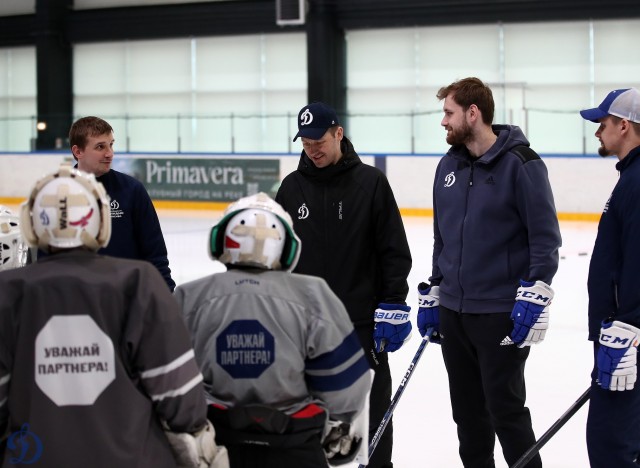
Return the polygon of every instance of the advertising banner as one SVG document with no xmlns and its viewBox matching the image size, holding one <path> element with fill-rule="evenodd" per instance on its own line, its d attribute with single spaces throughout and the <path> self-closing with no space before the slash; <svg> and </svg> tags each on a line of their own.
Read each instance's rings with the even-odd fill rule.
<svg viewBox="0 0 640 468">
<path fill-rule="evenodd" d="M 260 192 L 264 192 L 274 197 L 279 183 L 280 163 L 279 159 L 201 158 L 163 158 L 155 157 L 145 158 L 121 157 L 114 160 L 113 169 L 129 174 L 143 183 L 153 200 L 204 201 L 234 201 L 242 197 Z"/>
</svg>

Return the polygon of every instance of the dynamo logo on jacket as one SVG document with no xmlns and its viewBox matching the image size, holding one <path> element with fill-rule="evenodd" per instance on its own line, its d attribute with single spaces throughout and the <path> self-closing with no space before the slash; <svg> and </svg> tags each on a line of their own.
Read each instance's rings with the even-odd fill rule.
<svg viewBox="0 0 640 468">
<path fill-rule="evenodd" d="M 303 220 L 301 219 L 305 219 L 309 217 L 309 210 L 305 203 L 303 203 L 298 209 L 298 219 Z"/>
<path fill-rule="evenodd" d="M 445 182 L 444 187 L 450 187 L 455 183 L 456 179 L 453 170 L 452 172 L 446 175 L 445 178 Z"/>
</svg>

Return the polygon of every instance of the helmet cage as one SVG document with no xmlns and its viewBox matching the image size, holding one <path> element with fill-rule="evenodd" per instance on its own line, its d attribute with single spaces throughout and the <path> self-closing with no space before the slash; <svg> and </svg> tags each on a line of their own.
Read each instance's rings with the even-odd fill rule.
<svg viewBox="0 0 640 468">
<path fill-rule="evenodd" d="M 7 207 L 0 205 L 0 271 L 7 270 L 19 267 L 24 266 L 26 262 L 27 250 L 26 246 L 21 237 L 18 217 L 13 215 Z"/>
</svg>

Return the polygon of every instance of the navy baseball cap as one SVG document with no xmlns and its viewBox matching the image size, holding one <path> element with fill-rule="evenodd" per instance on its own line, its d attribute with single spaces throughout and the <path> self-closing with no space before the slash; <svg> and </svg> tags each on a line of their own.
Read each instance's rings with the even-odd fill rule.
<svg viewBox="0 0 640 468">
<path fill-rule="evenodd" d="M 338 117 L 334 109 L 321 102 L 314 102 L 302 108 L 298 115 L 298 132 L 292 141 L 296 141 L 298 137 L 308 138 L 314 140 L 320 140 L 326 132 L 328 128 L 339 125 Z"/>
<path fill-rule="evenodd" d="M 580 111 L 580 115 L 585 119 L 596 123 L 601 119 L 609 115 L 611 115 L 631 121 L 631 122 L 640 123 L 640 92 L 635 88 L 627 88 L 611 91 L 597 108 L 588 109 Z"/>
</svg>

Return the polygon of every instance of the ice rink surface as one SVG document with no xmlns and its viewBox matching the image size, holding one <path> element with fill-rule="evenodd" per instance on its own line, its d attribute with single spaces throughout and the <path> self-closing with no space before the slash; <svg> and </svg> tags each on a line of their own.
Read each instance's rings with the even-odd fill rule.
<svg viewBox="0 0 640 468">
<path fill-rule="evenodd" d="M 550 327 L 544 342 L 533 347 L 526 367 L 527 405 L 531 410 L 535 433 L 538 438 L 579 398 L 589 385 L 592 362 L 592 344 L 587 341 L 587 273 L 597 229 L 596 222 L 561 222 L 563 244 L 559 269 L 552 284 L 555 295 L 550 311 Z M 439 345 L 431 344 L 426 348 L 394 412 L 394 465 L 398 468 L 460 468 L 456 430 L 451 415 L 447 377 Z M 222 265 L 207 258 L 207 243 L 210 229 L 220 217 L 221 212 L 160 210 L 159 215 L 167 244 L 174 281 L 179 284 L 225 269 Z M 412 308 L 414 331 L 412 338 L 402 349 L 390 355 L 394 393 L 418 348 L 421 339 L 415 324 L 417 309 L 417 286 L 420 281 L 426 281 L 431 271 L 432 237 L 432 218 L 408 217 L 404 219 L 413 259 L 413 268 L 409 278 L 410 291 L 407 301 Z M 545 468 L 574 468 L 589 467 L 584 436 L 588 403 L 540 450 Z M 496 468 L 506 468 L 499 444 L 496 440 Z"/>
</svg>

